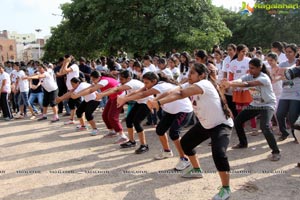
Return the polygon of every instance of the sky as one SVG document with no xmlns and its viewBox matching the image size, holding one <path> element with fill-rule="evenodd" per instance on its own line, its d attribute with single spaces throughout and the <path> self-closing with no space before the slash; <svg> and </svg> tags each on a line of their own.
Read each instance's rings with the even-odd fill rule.
<svg viewBox="0 0 300 200">
<path fill-rule="evenodd" d="M 16 31 L 20 34 L 35 33 L 38 38 L 44 37 L 50 34 L 51 27 L 55 27 L 60 23 L 62 19 L 60 5 L 67 2 L 71 2 L 71 0 L 1 0 L 1 5 L 0 30 Z M 217 6 L 223 6 L 229 9 L 237 9 L 241 7 L 243 1 L 249 2 L 253 2 L 253 0 L 212 0 L 213 4 Z M 35 32 L 36 29 L 40 29 L 43 30 L 39 33 Z"/>
</svg>

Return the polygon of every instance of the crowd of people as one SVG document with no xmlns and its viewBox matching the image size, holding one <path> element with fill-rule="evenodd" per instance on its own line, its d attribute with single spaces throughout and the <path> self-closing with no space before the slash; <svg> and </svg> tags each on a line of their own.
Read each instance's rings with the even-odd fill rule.
<svg viewBox="0 0 300 200">
<path fill-rule="evenodd" d="M 212 199 L 228 199 L 230 195 L 229 173 L 230 167 L 226 152 L 229 145 L 231 132 L 234 127 L 240 142 L 231 149 L 240 149 L 249 147 L 245 131 L 245 122 L 250 121 L 253 136 L 259 134 L 256 124 L 259 119 L 261 131 L 271 150 L 269 161 L 280 161 L 281 155 L 277 142 L 285 140 L 291 134 L 296 144 L 299 142 L 295 133 L 300 128 L 300 61 L 299 57 L 300 49 L 296 44 L 288 44 L 280 42 L 272 42 L 270 51 L 264 54 L 261 48 L 249 48 L 243 44 L 238 45 L 230 44 L 224 49 L 216 45 L 211 53 L 201 50 L 195 50 L 192 55 L 187 52 L 179 53 L 175 52 L 162 56 L 156 55 L 152 57 L 148 55 L 135 59 L 107 57 L 103 56 L 96 60 L 87 61 L 83 56 L 77 60 L 72 55 L 66 55 L 53 64 L 34 61 L 28 63 L 20 62 L 7 62 L 0 65 L 1 107 L 3 119 L 7 121 L 14 119 L 48 120 L 47 111 L 49 104 L 53 111 L 52 123 L 60 123 L 59 113 L 70 118 L 63 125 L 74 125 L 77 117 L 79 123 L 76 127 L 76 131 L 84 131 L 88 130 L 85 119 L 91 128 L 91 136 L 100 134 L 93 115 L 97 108 L 102 108 L 102 118 L 108 130 L 103 137 L 117 137 L 115 141 L 122 148 L 135 148 L 137 144 L 134 134 L 136 130 L 140 145 L 134 152 L 138 154 L 146 153 L 150 148 L 146 141 L 144 126 L 149 125 L 155 126 L 162 150 L 155 155 L 155 159 L 164 159 L 173 157 L 173 152 L 169 144 L 169 137 L 174 144 L 179 157 L 175 169 L 183 172 L 181 177 L 190 178 L 200 178 L 204 176 L 194 148 L 209 138 L 212 149 L 213 159 L 220 176 L 222 187 Z M 127 105 L 126 121 L 126 131 L 124 131 L 120 117 L 124 105 Z M 194 125 L 182 137 L 181 130 L 189 125 Z M 276 125 L 279 131 L 275 134 Z"/>
</svg>

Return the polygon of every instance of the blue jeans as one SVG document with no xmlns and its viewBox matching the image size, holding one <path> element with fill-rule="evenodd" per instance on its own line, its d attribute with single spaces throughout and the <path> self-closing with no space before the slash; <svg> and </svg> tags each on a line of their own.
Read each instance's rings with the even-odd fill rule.
<svg viewBox="0 0 300 200">
<path fill-rule="evenodd" d="M 298 100 L 286 100 L 280 99 L 279 101 L 277 110 L 276 115 L 277 118 L 280 131 L 282 134 L 282 136 L 288 136 L 289 134 L 286 127 L 286 118 L 288 118 L 291 125 L 292 126 L 296 121 L 300 113 L 300 101 Z M 294 130 L 292 127 L 292 133 L 294 137 Z"/>
<path fill-rule="evenodd" d="M 104 97 L 103 97 L 99 104 L 100 109 L 101 108 L 104 108 L 106 106 L 108 99 L 108 97 L 106 96 Z"/>
<path fill-rule="evenodd" d="M 38 103 L 40 107 L 42 113 L 43 105 L 43 99 L 44 95 L 43 92 L 38 92 L 40 93 L 31 93 L 29 97 L 29 103 L 31 107 L 32 107 L 34 112 L 37 113 L 38 111 L 35 105 L 34 106 L 34 102 L 37 98 L 38 99 Z"/>
<path fill-rule="evenodd" d="M 31 104 L 29 104 L 28 96 L 29 92 L 20 92 L 19 102 L 19 106 L 23 105 L 27 107 Z"/>
</svg>

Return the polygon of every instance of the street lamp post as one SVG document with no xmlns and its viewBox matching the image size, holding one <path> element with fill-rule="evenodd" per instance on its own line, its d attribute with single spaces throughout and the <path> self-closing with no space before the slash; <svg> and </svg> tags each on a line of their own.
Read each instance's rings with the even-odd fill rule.
<svg viewBox="0 0 300 200">
<path fill-rule="evenodd" d="M 38 39 L 39 46 L 38 53 L 38 60 L 40 60 L 40 45 L 41 47 L 40 43 L 40 39 Z M 42 30 L 43 29 L 35 29 L 35 31 L 39 34 Z"/>
</svg>

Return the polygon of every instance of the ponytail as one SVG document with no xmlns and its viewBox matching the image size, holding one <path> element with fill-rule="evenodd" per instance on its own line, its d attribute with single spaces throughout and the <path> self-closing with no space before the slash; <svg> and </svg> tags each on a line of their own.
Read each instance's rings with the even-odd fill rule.
<svg viewBox="0 0 300 200">
<path fill-rule="evenodd" d="M 217 91 L 218 94 L 220 98 L 221 104 L 222 109 L 224 114 L 227 120 L 229 118 L 233 118 L 233 115 L 229 107 L 226 99 L 224 95 L 221 91 L 219 87 L 219 86 L 214 78 L 211 78 L 211 76 L 209 76 L 208 79 L 210 81 Z"/>
<path fill-rule="evenodd" d="M 153 72 L 148 72 L 143 75 L 143 79 L 146 79 L 152 81 L 156 80 L 158 84 L 159 81 L 161 81 L 169 83 L 176 85 L 178 85 L 178 83 L 172 79 L 170 79 L 162 73 L 159 73 L 157 74 Z"/>
</svg>

